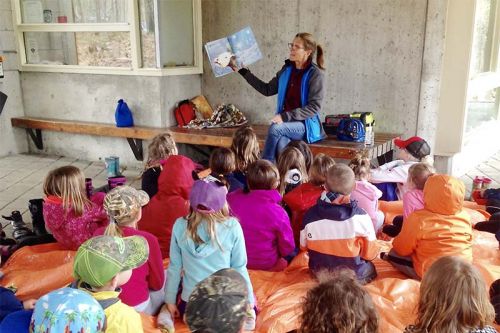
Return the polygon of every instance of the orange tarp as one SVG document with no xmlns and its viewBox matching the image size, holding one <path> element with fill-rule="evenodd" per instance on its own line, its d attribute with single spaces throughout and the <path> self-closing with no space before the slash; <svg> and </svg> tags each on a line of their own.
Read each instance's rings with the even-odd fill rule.
<svg viewBox="0 0 500 333">
<path fill-rule="evenodd" d="M 310 276 L 307 266 L 307 253 L 300 253 L 285 271 L 276 273 L 259 271 L 250 271 L 250 276 L 258 302 L 257 333 L 285 333 L 298 327 L 300 312 L 300 304 L 308 290 L 317 283 Z M 56 244 L 44 245 L 24 248 L 15 253 L 2 269 L 5 275 L 0 284 L 4 286 L 14 285 L 18 288 L 18 296 L 22 299 L 38 297 L 51 290 L 64 286 L 72 280 L 71 269 L 74 252 L 61 250 Z M 405 326 L 413 322 L 415 317 L 414 312 L 418 299 L 419 282 L 407 278 L 388 263 L 377 258 L 374 262 L 378 273 L 377 279 L 365 287 L 371 295 L 380 317 L 380 333 L 400 333 Z M 498 243 L 492 234 L 474 231 L 474 264 L 480 271 L 488 285 L 500 276 L 500 253 L 498 249 Z M 156 327 L 155 317 L 142 315 L 144 331 L 148 333 L 161 333 Z M 176 324 L 176 332 L 181 333 L 190 332 L 179 320 Z M 391 248 L 390 242 L 379 240 L 383 252 Z M 473 210 L 474 219 L 486 219 L 482 212 Z M 398 214 L 395 209 L 392 214 Z M 164 264 L 168 265 L 167 259 Z"/>
</svg>

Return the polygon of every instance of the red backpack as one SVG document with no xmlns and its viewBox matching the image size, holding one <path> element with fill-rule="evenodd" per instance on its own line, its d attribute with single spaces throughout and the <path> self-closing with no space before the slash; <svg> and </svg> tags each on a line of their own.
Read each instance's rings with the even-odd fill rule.
<svg viewBox="0 0 500 333">
<path fill-rule="evenodd" d="M 186 125 L 192 120 L 196 118 L 195 110 L 194 106 L 190 100 L 183 100 L 178 103 L 178 104 L 174 111 L 174 115 L 178 124 L 178 127 L 182 127 Z"/>
</svg>

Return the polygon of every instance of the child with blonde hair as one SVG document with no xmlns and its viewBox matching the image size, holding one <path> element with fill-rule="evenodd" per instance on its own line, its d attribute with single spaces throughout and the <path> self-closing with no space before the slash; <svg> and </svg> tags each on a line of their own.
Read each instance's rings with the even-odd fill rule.
<svg viewBox="0 0 500 333">
<path fill-rule="evenodd" d="M 469 263 L 457 257 L 445 256 L 434 262 L 424 276 L 420 288 L 420 296 L 418 306 L 416 323 L 405 328 L 405 333 L 430 333 L 453 332 L 476 333 L 490 333 L 497 332 L 492 326 L 495 315 L 494 309 L 489 300 L 487 288 L 478 270 Z"/>
<path fill-rule="evenodd" d="M 156 314 L 163 302 L 165 275 L 160 248 L 158 240 L 155 236 L 148 232 L 137 230 L 137 223 L 141 217 L 142 207 L 149 202 L 149 198 L 146 192 L 137 190 L 129 186 L 119 186 L 110 191 L 106 196 L 104 200 L 104 208 L 107 212 L 110 218 L 110 222 L 108 226 L 97 229 L 94 235 L 104 235 L 118 237 L 141 236 L 146 239 L 149 247 L 149 255 L 145 264 L 137 268 L 133 269 L 131 278 L 126 284 L 122 285 L 122 291 L 119 297 L 123 303 L 135 308 L 136 311 L 151 314 Z"/>
<path fill-rule="evenodd" d="M 307 211 L 304 218 L 300 235 L 300 247 L 309 252 L 309 268 L 314 275 L 323 270 L 335 270 L 339 268 L 348 268 L 354 270 L 358 280 L 363 283 L 368 283 L 376 277 L 377 273 L 374 265 L 371 261 L 377 257 L 379 250 L 376 240 L 375 233 L 371 219 L 367 213 L 358 207 L 356 203 L 351 201 L 350 195 L 355 185 L 354 171 L 345 164 L 336 164 L 327 171 L 326 190 L 322 194 L 316 205 Z"/>
<path fill-rule="evenodd" d="M 434 167 L 426 163 L 416 163 L 411 166 L 408 171 L 408 175 L 407 186 L 409 190 L 403 195 L 403 216 L 396 216 L 393 221 L 392 225 L 385 225 L 383 228 L 383 232 L 391 237 L 395 237 L 400 233 L 404 220 L 406 220 L 411 213 L 424 208 L 424 194 L 423 192 L 424 186 L 428 178 L 435 173 Z"/>
<path fill-rule="evenodd" d="M 303 183 L 307 183 L 308 176 L 304 157 L 300 151 L 300 150 L 294 147 L 286 147 L 278 156 L 277 164 L 280 177 L 280 184 L 279 191 L 281 195 L 284 195 Z"/>
<path fill-rule="evenodd" d="M 211 170 L 211 175 L 216 178 L 226 183 L 229 192 L 232 192 L 238 189 L 243 189 L 246 185 L 242 183 L 234 176 L 236 165 L 235 156 L 232 150 L 224 147 L 215 149 L 211 154 L 209 161 L 209 167 Z"/>
<path fill-rule="evenodd" d="M 88 199 L 85 187 L 85 177 L 79 168 L 70 165 L 58 168 L 49 172 L 44 181 L 43 188 L 44 193 L 43 214 L 46 225 L 56 240 L 60 244 L 65 248 L 71 250 L 77 250 L 80 245 L 92 236 L 95 230 L 100 227 L 108 224 L 108 217 L 102 206 L 105 194 L 101 192 L 97 192 Z"/>
<path fill-rule="evenodd" d="M 378 199 L 382 196 L 382 192 L 375 186 L 368 181 L 370 177 L 370 161 L 365 154 L 357 154 L 349 163 L 349 167 L 353 169 L 356 179 L 356 185 L 351 194 L 351 199 L 357 201 L 358 206 L 366 211 L 372 220 L 376 234 L 382 226 L 384 221 L 384 215 L 378 208 Z"/>
<path fill-rule="evenodd" d="M 230 216 L 228 206 L 226 201 L 227 189 L 222 182 L 204 179 L 195 181 L 190 194 L 190 212 L 188 216 L 177 219 L 174 225 L 170 247 L 170 263 L 168 268 L 165 298 L 166 308 L 162 308 L 162 312 L 169 311 L 172 317 L 182 317 L 184 313 L 186 304 L 196 284 L 220 269 L 233 268 L 244 277 L 247 284 L 249 300 L 249 313 L 244 325 L 246 330 L 253 330 L 255 326 L 255 318 L 253 289 L 246 266 L 247 260 L 244 237 L 241 226 L 235 218 Z M 180 297 L 180 303 L 177 303 L 177 295 L 182 282 L 182 291 Z"/>
<path fill-rule="evenodd" d="M 283 196 L 283 201 L 290 210 L 291 214 L 291 223 L 294 236 L 295 244 L 299 246 L 300 231 L 304 215 L 306 211 L 317 203 L 317 201 L 325 189 L 326 178 L 328 171 L 335 163 L 334 159 L 331 157 L 322 153 L 318 153 L 313 160 L 309 172 L 309 181 L 300 185 Z"/>
<path fill-rule="evenodd" d="M 333 332 L 344 333 L 374 333 L 378 332 L 378 326 L 379 322 L 376 309 L 368 292 L 360 285 L 352 271 L 343 269 L 332 274 L 319 275 L 320 283 L 308 292 L 302 306 L 301 324 L 298 333 L 329 333 Z"/>
<path fill-rule="evenodd" d="M 142 189 L 148 194 L 151 199 L 158 191 L 158 181 L 162 168 L 162 162 L 172 155 L 178 155 L 178 150 L 176 144 L 171 134 L 172 133 L 165 132 L 154 137 L 148 147 L 148 157 L 142 177 Z"/>
<path fill-rule="evenodd" d="M 271 271 L 281 271 L 286 268 L 288 263 L 285 257 L 294 257 L 295 245 L 288 215 L 280 204 L 282 197 L 276 189 L 279 183 L 279 174 L 277 168 L 270 162 L 266 160 L 258 160 L 248 167 L 247 177 L 248 189 L 244 191 L 240 189 L 228 195 L 227 199 L 232 213 L 239 219 L 245 239 L 248 261 L 247 268 L 252 269 Z"/>
<path fill-rule="evenodd" d="M 246 172 L 249 165 L 259 159 L 260 151 L 259 144 L 255 133 L 251 126 L 247 126 L 240 127 L 234 134 L 232 141 L 231 150 L 234 152 L 236 160 L 236 171 L 233 173 L 237 180 L 243 184 L 246 184 Z"/>
</svg>

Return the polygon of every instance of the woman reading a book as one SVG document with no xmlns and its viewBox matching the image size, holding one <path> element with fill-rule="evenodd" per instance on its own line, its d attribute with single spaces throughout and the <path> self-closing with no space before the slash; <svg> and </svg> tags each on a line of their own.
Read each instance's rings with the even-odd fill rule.
<svg viewBox="0 0 500 333">
<path fill-rule="evenodd" d="M 266 83 L 255 76 L 246 68 L 242 68 L 238 71 L 252 87 L 265 96 L 278 95 L 278 100 L 276 114 L 271 120 L 271 125 L 268 132 L 262 158 L 275 162 L 277 156 L 291 140 L 304 140 L 309 143 L 321 140 L 326 136 L 319 119 L 319 115 L 324 95 L 324 81 L 323 76 L 324 54 L 323 49 L 314 39 L 310 33 L 298 33 L 293 40 L 293 42 L 288 44 L 290 52 L 285 64 L 272 80 Z M 229 64 L 234 70 L 238 70 L 235 60 Z M 316 52 L 316 63 L 313 63 L 313 57 Z"/>
</svg>

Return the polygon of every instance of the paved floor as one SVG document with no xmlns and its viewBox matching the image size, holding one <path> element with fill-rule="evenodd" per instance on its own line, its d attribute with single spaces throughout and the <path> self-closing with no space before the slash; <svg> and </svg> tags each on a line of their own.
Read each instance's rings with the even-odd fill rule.
<svg viewBox="0 0 500 333">
<path fill-rule="evenodd" d="M 42 188 L 44 178 L 51 169 L 66 165 L 73 165 L 79 167 L 84 173 L 86 177 L 93 178 L 93 184 L 95 188 L 106 184 L 107 178 L 104 162 L 92 162 L 58 156 L 36 155 L 21 154 L 8 156 L 0 158 L 0 215 L 10 215 L 12 210 L 19 210 L 23 214 L 23 218 L 27 223 L 31 223 L 31 218 L 28 209 L 28 200 L 35 198 L 43 198 L 43 193 Z M 493 180 L 491 188 L 500 188 L 500 152 L 493 157 L 469 172 L 461 178 L 465 184 L 469 195 L 470 189 L 472 185 L 472 181 L 475 176 L 487 176 Z M 142 170 L 138 168 L 130 168 L 122 172 L 127 178 L 128 184 L 137 188 L 140 187 L 140 175 Z M 11 229 L 6 220 L 1 220 L 8 235 L 10 235 Z"/>
<path fill-rule="evenodd" d="M 34 155 L 20 154 L 22 155 L 13 155 L 0 158 L 0 215 L 10 215 L 13 210 L 19 210 L 23 215 L 24 222 L 31 223 L 31 217 L 28 210 L 28 200 L 43 197 L 43 182 L 45 177 L 50 170 L 66 165 L 72 165 L 76 166 L 82 170 L 86 177 L 92 178 L 94 187 L 99 187 L 107 183 L 107 177 L 104 162 L 92 162 L 58 156 Z M 140 187 L 140 169 L 127 169 L 122 172 L 127 178 L 128 184 L 136 187 Z M 9 236 L 11 229 L 6 220 L 1 219 L 0 223 L 6 227 L 5 230 Z"/>
</svg>

